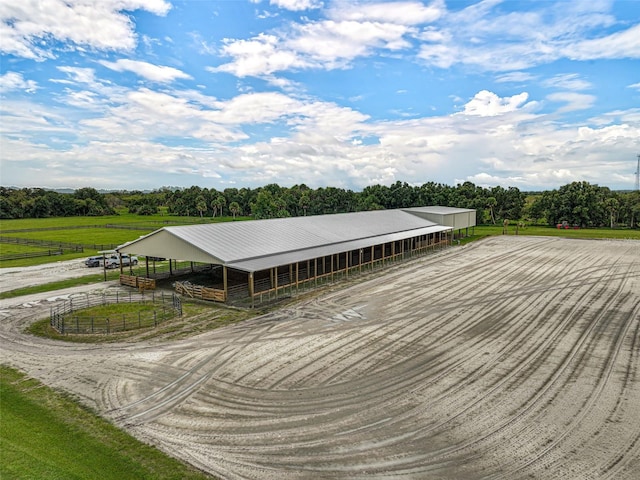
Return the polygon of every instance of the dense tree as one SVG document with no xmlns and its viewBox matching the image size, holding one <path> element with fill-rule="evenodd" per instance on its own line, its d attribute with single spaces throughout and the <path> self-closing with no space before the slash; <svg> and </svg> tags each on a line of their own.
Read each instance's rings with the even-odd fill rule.
<svg viewBox="0 0 640 480">
<path fill-rule="evenodd" d="M 574 182 L 554 190 L 526 195 L 515 187 L 504 188 L 500 186 L 485 188 L 467 182 L 454 186 L 430 182 L 415 187 L 405 182 L 396 182 L 390 186 L 380 185 L 367 186 L 360 192 L 331 187 L 312 189 L 303 184 L 286 188 L 273 183 L 256 189 L 244 188 L 228 188 L 222 191 L 194 186 L 185 189 L 164 187 L 151 192 L 131 191 L 110 192 L 104 195 L 92 188 L 82 188 L 72 194 L 54 192 L 42 189 L 11 189 L 0 186 L 0 218 L 29 218 L 63 216 L 113 214 L 115 208 L 127 207 L 129 212 L 145 215 L 156 214 L 160 206 L 166 207 L 169 214 L 187 216 L 199 213 L 201 217 L 223 215 L 228 205 L 228 215 L 250 214 L 257 218 L 273 218 L 435 205 L 477 209 L 477 223 L 504 224 L 504 220 L 515 222 L 522 220 L 537 223 L 541 220 L 551 225 L 565 221 L 573 225 L 587 226 L 629 226 L 636 229 L 640 220 L 640 192 L 621 193 L 584 182 Z"/>
</svg>

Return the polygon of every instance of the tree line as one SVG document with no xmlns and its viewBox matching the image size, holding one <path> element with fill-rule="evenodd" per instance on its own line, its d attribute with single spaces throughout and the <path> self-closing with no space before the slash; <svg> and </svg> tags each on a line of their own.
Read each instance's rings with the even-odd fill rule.
<svg viewBox="0 0 640 480">
<path fill-rule="evenodd" d="M 223 190 L 194 186 L 187 188 L 162 188 L 150 192 L 128 191 L 101 193 L 92 188 L 82 188 L 72 194 L 60 193 L 37 188 L 13 189 L 0 187 L 0 218 L 35 218 L 82 215 L 111 215 L 126 208 L 128 212 L 143 215 L 153 215 L 163 211 L 171 215 L 208 217 L 233 216 L 248 216 L 258 219 L 327 214 L 433 205 L 476 209 L 478 224 L 500 224 L 505 220 L 525 221 L 529 223 L 553 225 L 564 222 L 582 227 L 596 227 L 621 225 L 637 228 L 640 217 L 640 192 L 618 192 L 586 182 L 574 182 L 554 190 L 524 193 L 515 187 L 480 187 L 468 181 L 454 186 L 431 182 L 418 186 L 399 181 L 389 186 L 381 185 L 368 186 L 358 193 L 352 190 L 332 187 L 311 188 L 303 184 L 287 187 L 271 184 L 256 188 L 227 188 Z"/>
</svg>

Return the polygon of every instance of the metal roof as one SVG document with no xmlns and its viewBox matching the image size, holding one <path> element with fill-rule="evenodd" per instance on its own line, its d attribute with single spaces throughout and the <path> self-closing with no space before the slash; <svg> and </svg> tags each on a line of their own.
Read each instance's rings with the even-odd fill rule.
<svg viewBox="0 0 640 480">
<path fill-rule="evenodd" d="M 261 220 L 229 222 L 201 225 L 166 227 L 121 246 L 117 250 L 131 253 L 225 265 L 245 271 L 256 271 L 305 260 L 425 234 L 451 230 L 451 227 L 442 226 L 401 209 Z"/>
<path fill-rule="evenodd" d="M 430 213 L 440 215 L 454 214 L 461 213 L 475 212 L 474 209 L 459 208 L 455 207 L 437 206 L 428 206 L 424 207 L 416 207 L 406 208 L 402 210 L 409 212 Z"/>
</svg>

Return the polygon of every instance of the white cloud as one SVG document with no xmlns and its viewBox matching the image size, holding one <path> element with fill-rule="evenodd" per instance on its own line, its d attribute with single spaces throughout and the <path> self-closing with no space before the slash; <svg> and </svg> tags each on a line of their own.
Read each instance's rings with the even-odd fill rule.
<svg viewBox="0 0 640 480">
<path fill-rule="evenodd" d="M 294 11 L 298 11 L 321 8 L 323 4 L 322 1 L 314 0 L 270 0 L 270 4 L 278 7 L 284 9 Z"/>
<path fill-rule="evenodd" d="M 42 60 L 54 57 L 53 41 L 63 42 L 66 48 L 78 49 L 84 47 L 101 50 L 120 50 L 125 51 L 133 49 L 137 42 L 133 24 L 124 11 L 145 10 L 157 15 L 165 15 L 171 7 L 165 0 L 128 0 L 119 2 L 82 0 L 22 0 L 18 2 L 0 2 L 0 52 L 36 60 Z"/>
<path fill-rule="evenodd" d="M 604 35 L 597 30 L 615 24 L 615 19 L 607 14 L 608 2 L 566 2 L 556 3 L 542 2 L 530 4 L 535 10 L 501 14 L 496 8 L 502 1 L 483 1 L 456 12 L 448 12 L 435 27 L 428 29 L 420 38 L 425 42 L 421 46 L 417 56 L 427 64 L 440 68 L 448 68 L 457 64 L 467 65 L 486 71 L 507 71 L 520 70 L 566 58 L 582 60 L 606 58 L 638 58 L 640 54 L 640 26 L 636 25 L 622 32 Z"/>
<path fill-rule="evenodd" d="M 443 0 L 439 0 L 426 7 L 422 2 L 403 1 L 393 2 L 358 3 L 354 4 L 336 3 L 328 12 L 328 17 L 334 20 L 343 21 L 390 23 L 402 25 L 416 25 L 433 22 L 439 18 L 443 13 L 445 9 Z"/>
<path fill-rule="evenodd" d="M 551 94 L 546 97 L 549 101 L 564 103 L 566 104 L 557 111 L 561 113 L 580 110 L 585 110 L 589 108 L 594 104 L 596 97 L 591 95 L 575 93 L 576 92 L 561 92 L 557 93 Z"/>
<path fill-rule="evenodd" d="M 418 2 L 345 4 L 336 2 L 327 12 L 328 19 L 316 21 L 305 21 L 290 24 L 288 29 L 268 34 L 262 33 L 250 39 L 226 39 L 220 53 L 231 58 L 230 62 L 209 70 L 213 72 L 228 72 L 240 77 L 251 76 L 265 76 L 281 71 L 316 68 L 325 69 L 347 68 L 355 58 L 374 55 L 378 51 L 398 52 L 412 48 L 411 39 L 420 35 L 415 25 L 436 20 L 444 10 L 442 2 L 438 1 L 428 7 Z"/>
<path fill-rule="evenodd" d="M 496 77 L 496 82 L 501 83 L 522 83 L 532 81 L 536 79 L 536 76 L 530 73 L 526 72 L 509 72 Z"/>
<path fill-rule="evenodd" d="M 134 73 L 150 81 L 161 83 L 170 83 L 177 79 L 191 79 L 191 76 L 173 67 L 153 65 L 147 62 L 137 61 L 126 59 L 120 59 L 115 62 L 101 61 L 99 63 L 109 69 L 120 72 L 127 71 Z"/>
<path fill-rule="evenodd" d="M 91 68 L 76 67 L 64 66 L 58 66 L 57 69 L 65 73 L 70 77 L 72 82 L 88 84 L 93 84 L 97 83 L 95 75 L 95 70 Z M 52 81 L 64 83 L 69 81 L 52 80 Z"/>
<path fill-rule="evenodd" d="M 509 97 L 502 98 L 498 97 L 495 93 L 484 90 L 475 95 L 473 99 L 466 104 L 462 113 L 466 115 L 483 116 L 495 116 L 515 111 L 527 101 L 529 95 L 525 92 Z"/>
<path fill-rule="evenodd" d="M 15 72 L 8 72 L 5 74 L 0 76 L 0 94 L 14 90 L 23 90 L 29 93 L 34 93 L 38 87 L 36 82 L 32 80 L 25 80 L 22 74 Z"/>
<path fill-rule="evenodd" d="M 273 35 L 261 34 L 249 40 L 227 40 L 221 50 L 222 55 L 229 56 L 235 59 L 230 63 L 224 64 L 216 68 L 208 68 L 212 72 L 229 72 L 239 77 L 268 75 L 279 71 L 306 67 L 311 64 L 301 58 L 293 51 L 282 45 L 278 38 Z"/>
<path fill-rule="evenodd" d="M 611 151 L 634 148 L 640 135 L 640 114 L 635 110 L 612 112 L 607 127 L 578 128 L 532 111 L 535 104 L 526 93 L 502 98 L 488 90 L 480 91 L 456 114 L 391 121 L 376 120 L 354 109 L 327 102 L 274 92 L 248 93 L 222 100 L 195 90 L 167 90 L 160 92 L 145 88 L 130 90 L 119 87 L 107 92 L 89 69 L 60 68 L 84 82 L 66 95 L 69 100 L 94 105 L 90 118 L 77 122 L 69 118 L 63 105 L 53 104 L 45 107 L 25 102 L 3 105 L 3 141 L 3 155 L 11 161 L 3 166 L 4 182 L 19 185 L 25 183 L 52 186 L 83 186 L 90 184 L 107 188 L 155 188 L 167 182 L 167 173 L 186 186 L 231 177 L 244 187 L 275 182 L 282 185 L 302 183 L 312 186 L 337 186 L 356 189 L 375 183 L 389 184 L 397 180 L 418 184 L 437 178 L 450 183 L 458 179 L 489 186 L 500 184 L 530 189 L 561 185 L 579 178 L 602 184 L 602 178 L 611 178 L 623 169 L 606 161 Z M 127 172 L 126 176 L 109 176 L 114 168 Z M 91 159 L 91 169 L 86 168 L 87 159 Z M 624 123 L 612 125 L 613 119 Z"/>
<path fill-rule="evenodd" d="M 410 44 L 402 37 L 410 31 L 406 26 L 389 23 L 344 21 L 338 22 L 328 21 L 299 25 L 295 29 L 298 34 L 287 42 L 294 50 L 313 59 L 314 63 L 318 63 L 328 68 L 344 65 L 343 61 L 349 61 L 357 57 L 370 55 L 374 48 L 396 50 L 407 48 Z"/>
<path fill-rule="evenodd" d="M 614 33 L 604 37 L 578 41 L 562 50 L 564 54 L 568 58 L 578 60 L 609 59 L 624 58 L 640 58 L 640 25 L 635 25 L 624 31 Z"/>
<path fill-rule="evenodd" d="M 627 88 L 630 88 L 635 89 L 640 91 L 640 82 L 633 84 L 627 86 Z"/>
<path fill-rule="evenodd" d="M 580 78 L 578 74 L 558 74 L 551 78 L 544 80 L 541 84 L 546 87 L 553 88 L 559 88 L 569 90 L 586 90 L 592 88 L 592 84 L 589 82 Z"/>
</svg>

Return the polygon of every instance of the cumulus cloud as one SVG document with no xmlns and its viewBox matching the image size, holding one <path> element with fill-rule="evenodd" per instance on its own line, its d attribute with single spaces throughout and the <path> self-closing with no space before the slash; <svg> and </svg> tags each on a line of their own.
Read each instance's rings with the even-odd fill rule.
<svg viewBox="0 0 640 480">
<path fill-rule="evenodd" d="M 0 94 L 14 90 L 23 90 L 29 93 L 34 93 L 38 87 L 36 82 L 32 80 L 25 80 L 22 74 L 15 72 L 8 72 L 5 74 L 0 76 Z"/>
<path fill-rule="evenodd" d="M 323 4 L 322 1 L 316 0 L 270 0 L 270 4 L 278 7 L 284 9 L 292 11 L 298 11 L 321 8 Z"/>
<path fill-rule="evenodd" d="M 296 52 L 281 44 L 278 38 L 273 35 L 261 34 L 249 40 L 233 40 L 227 39 L 221 50 L 221 55 L 234 58 L 231 63 L 224 64 L 216 68 L 208 68 L 212 73 L 221 72 L 228 72 L 240 77 L 269 75 L 279 71 L 306 67 L 312 64 L 298 56 Z"/>
<path fill-rule="evenodd" d="M 484 90 L 475 95 L 474 98 L 465 104 L 463 113 L 466 115 L 483 116 L 495 116 L 515 111 L 525 103 L 529 95 L 525 92 L 509 97 L 501 98 L 494 93 Z"/>
<path fill-rule="evenodd" d="M 287 70 L 347 68 L 355 58 L 374 55 L 377 51 L 397 52 L 412 48 L 411 40 L 420 34 L 415 26 L 436 20 L 444 11 L 443 3 L 439 0 L 429 7 L 417 2 L 347 4 L 338 2 L 325 12 L 327 18 L 315 21 L 304 21 L 289 24 L 289 28 L 274 33 L 262 33 L 250 39 L 226 39 L 221 49 L 222 56 L 230 57 L 231 61 L 209 70 L 213 72 L 225 71 L 240 77 L 249 76 L 264 76 Z"/>
<path fill-rule="evenodd" d="M 418 25 L 432 22 L 436 20 L 444 13 L 445 8 L 443 0 L 439 0 L 429 5 L 425 5 L 420 2 L 405 1 L 395 2 L 358 3 L 354 4 L 337 3 L 327 13 L 328 17 L 334 20 L 341 21 L 392 23 L 402 25 Z"/>
<path fill-rule="evenodd" d="M 99 50 L 123 51 L 132 50 L 137 42 L 133 24 L 124 11 L 144 10 L 157 15 L 165 15 L 172 6 L 164 0 L 129 0 L 122 2 L 79 0 L 22 0 L 18 2 L 0 2 L 0 49 L 2 53 L 35 60 L 42 60 L 55 57 L 54 41 L 64 42 L 66 48 L 81 48 L 86 47 Z"/>
<path fill-rule="evenodd" d="M 128 71 L 136 74 L 148 80 L 159 83 L 170 83 L 177 79 L 191 79 L 191 76 L 173 67 L 154 65 L 150 63 L 141 61 L 137 61 L 126 59 L 120 59 L 115 62 L 102 61 L 98 62 L 105 67 L 118 72 Z"/>
<path fill-rule="evenodd" d="M 489 91 L 478 92 L 459 114 L 392 121 L 375 120 L 356 110 L 332 103 L 271 92 L 241 94 L 225 100 L 208 97 L 197 91 L 176 91 L 158 92 L 140 88 L 119 93 L 103 104 L 101 113 L 78 123 L 71 123 L 55 106 L 41 107 L 25 104 L 4 104 L 3 117 L 13 111 L 11 121 L 4 122 L 3 154 L 13 162 L 35 162 L 30 174 L 32 182 L 54 186 L 77 186 L 73 178 L 83 178 L 84 184 L 91 179 L 80 175 L 84 159 L 90 158 L 97 185 L 109 187 L 109 181 L 100 180 L 98 172 L 111 172 L 114 166 L 128 172 L 127 178 L 118 178 L 114 188 L 157 188 L 161 181 L 153 172 L 160 171 L 178 174 L 186 186 L 200 183 L 203 178 L 233 178 L 242 185 L 287 184 L 304 183 L 311 186 L 331 185 L 351 188 L 400 180 L 418 184 L 436 178 L 468 180 L 487 186 L 499 184 L 532 188 L 563 184 L 576 179 L 598 182 L 605 175 L 614 175 L 619 168 L 604 161 L 610 151 L 624 145 L 634 145 L 640 137 L 640 116 L 637 109 L 617 112 L 614 118 L 625 118 L 625 124 L 599 127 L 577 128 L 531 111 L 531 102 L 525 93 L 502 98 Z M 36 140 L 44 131 L 49 141 L 71 135 L 78 140 L 61 142 L 61 148 L 46 148 Z M 253 134 L 257 125 L 261 126 L 259 135 Z M 460 178 L 460 172 L 469 172 L 467 177 Z"/>
</svg>

